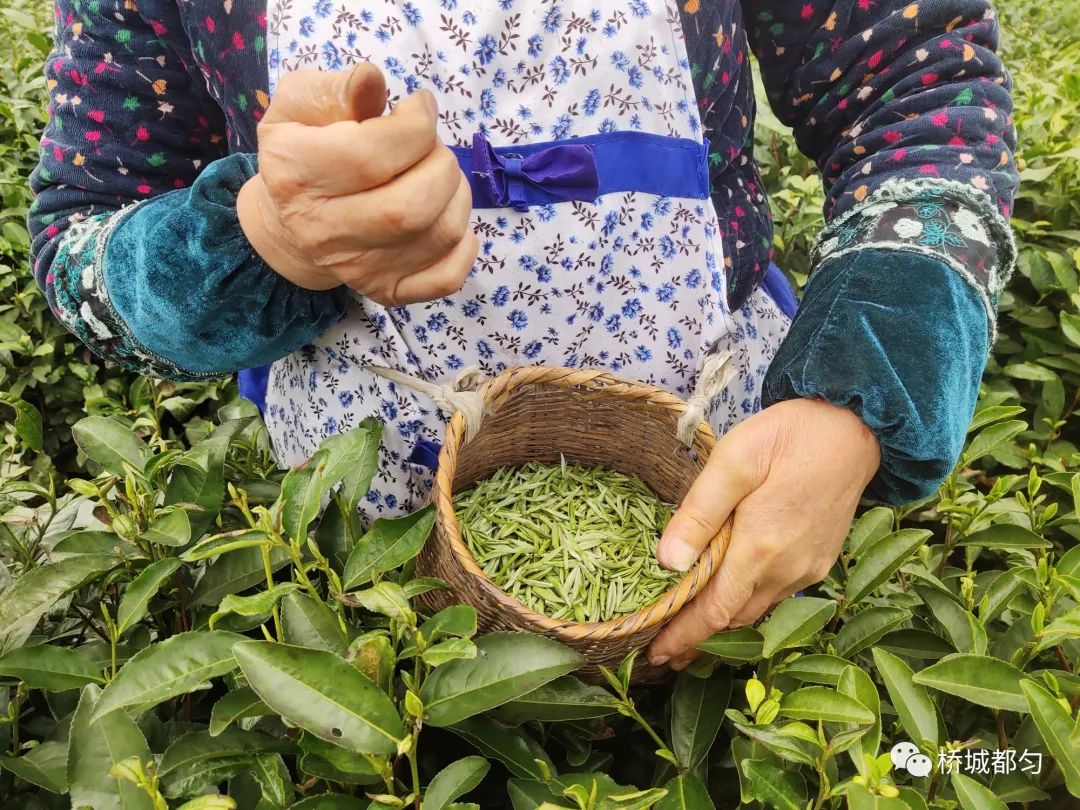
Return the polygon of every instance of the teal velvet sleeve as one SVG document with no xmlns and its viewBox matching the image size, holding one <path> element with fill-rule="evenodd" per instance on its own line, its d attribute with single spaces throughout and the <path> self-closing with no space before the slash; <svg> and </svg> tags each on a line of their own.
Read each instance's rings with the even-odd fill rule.
<svg viewBox="0 0 1080 810">
<path fill-rule="evenodd" d="M 194 375 L 222 374 L 275 361 L 320 335 L 344 315 L 350 295 L 345 287 L 319 293 L 298 287 L 269 268 L 252 249 L 240 228 L 235 203 L 241 185 L 257 171 L 254 155 L 236 154 L 210 163 L 190 188 L 168 192 L 119 213 L 105 240 L 101 271 L 112 309 L 144 353 L 163 359 L 167 364 Z"/>
<path fill-rule="evenodd" d="M 962 450 L 988 355 L 990 337 L 986 308 L 974 288 L 942 260 L 915 252 L 866 248 L 822 263 L 811 277 L 790 330 L 770 368 L 764 384 L 763 406 L 798 397 L 819 398 L 855 411 L 874 432 L 881 448 L 881 467 L 866 495 L 891 504 L 912 502 L 932 494 L 956 464 Z"/>
</svg>

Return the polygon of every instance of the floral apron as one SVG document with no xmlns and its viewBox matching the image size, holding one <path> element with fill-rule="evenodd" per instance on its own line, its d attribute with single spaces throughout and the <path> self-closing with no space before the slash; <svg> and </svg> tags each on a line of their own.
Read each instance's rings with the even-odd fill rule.
<svg viewBox="0 0 1080 810">
<path fill-rule="evenodd" d="M 736 344 L 739 373 L 711 407 L 709 419 L 719 434 L 760 407 L 760 382 L 790 321 L 760 288 L 739 312 L 726 310 L 724 260 L 708 183 L 707 156 L 676 5 L 662 0 L 542 0 L 366 0 L 341 6 L 326 0 L 271 0 L 268 7 L 270 88 L 288 71 L 302 68 L 343 69 L 367 59 L 386 74 L 391 105 L 416 89 L 431 89 L 440 104 L 439 135 L 454 150 L 474 189 L 474 229 L 482 243 L 479 257 L 463 288 L 453 296 L 422 304 L 387 309 L 357 295 L 345 319 L 318 340 L 271 366 L 264 413 L 278 460 L 290 466 L 310 456 L 321 440 L 375 414 L 386 424 L 382 463 L 365 508 L 366 517 L 392 514 L 419 506 L 431 485 L 432 467 L 445 422 L 431 401 L 373 375 L 365 366 L 384 365 L 443 384 L 471 365 L 492 376 L 511 365 L 532 364 L 603 368 L 689 396 L 703 353 L 722 340 Z"/>
</svg>

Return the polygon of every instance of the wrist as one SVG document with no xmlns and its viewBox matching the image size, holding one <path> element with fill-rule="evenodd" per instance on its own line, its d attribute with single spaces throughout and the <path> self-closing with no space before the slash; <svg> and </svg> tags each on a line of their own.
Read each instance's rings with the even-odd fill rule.
<svg viewBox="0 0 1080 810">
<path fill-rule="evenodd" d="M 279 237 L 284 230 L 276 214 L 265 185 L 260 175 L 256 173 L 244 183 L 238 194 L 236 204 L 239 224 L 248 242 L 264 263 L 284 278 L 302 288 L 320 291 L 340 287 L 340 281 L 300 255 Z"/>
</svg>

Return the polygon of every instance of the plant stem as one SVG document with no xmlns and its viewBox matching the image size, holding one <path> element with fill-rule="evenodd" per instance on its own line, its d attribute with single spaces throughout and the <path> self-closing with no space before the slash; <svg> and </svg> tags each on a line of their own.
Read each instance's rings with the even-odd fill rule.
<svg viewBox="0 0 1080 810">
<path fill-rule="evenodd" d="M 260 549 L 262 557 L 265 575 L 268 588 L 274 588 L 273 576 L 271 567 L 269 549 L 267 545 L 261 545 Z M 273 608 L 273 617 L 276 637 L 279 642 L 284 640 L 279 608 L 276 603 Z"/>
</svg>

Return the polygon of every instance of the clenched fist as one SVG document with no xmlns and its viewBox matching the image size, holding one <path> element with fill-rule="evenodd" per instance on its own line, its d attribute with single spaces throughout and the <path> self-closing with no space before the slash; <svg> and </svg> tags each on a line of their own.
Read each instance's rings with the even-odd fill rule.
<svg viewBox="0 0 1080 810">
<path fill-rule="evenodd" d="M 475 260 L 479 243 L 469 227 L 472 204 L 470 187 L 452 151 L 440 142 L 436 132 L 437 104 L 430 92 L 418 91 L 397 104 L 389 115 L 382 115 L 386 102 L 386 82 L 378 68 L 365 62 L 349 72 L 296 71 L 285 75 L 258 130 L 259 170 L 243 187 L 236 202 L 241 226 L 255 250 L 272 269 L 299 286 L 319 291 L 345 284 L 382 305 L 394 306 L 445 297 L 460 289 Z"/>
</svg>

